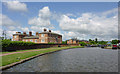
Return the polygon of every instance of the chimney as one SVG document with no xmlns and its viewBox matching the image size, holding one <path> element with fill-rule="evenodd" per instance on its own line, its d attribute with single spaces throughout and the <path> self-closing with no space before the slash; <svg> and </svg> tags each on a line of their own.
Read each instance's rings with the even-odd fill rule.
<svg viewBox="0 0 120 74">
<path fill-rule="evenodd" d="M 21 34 L 21 32 L 16 32 L 16 34 Z"/>
<path fill-rule="evenodd" d="M 40 33 L 36 32 L 36 36 L 38 36 L 38 34 Z"/>
<path fill-rule="evenodd" d="M 23 35 L 26 35 L 26 32 L 23 32 Z"/>
<path fill-rule="evenodd" d="M 48 31 L 51 32 L 51 30 Z"/>
<path fill-rule="evenodd" d="M 48 30 L 44 29 L 44 33 L 45 32 Z"/>
<path fill-rule="evenodd" d="M 32 36 L 32 32 L 30 30 L 29 35 L 30 36 Z"/>
</svg>

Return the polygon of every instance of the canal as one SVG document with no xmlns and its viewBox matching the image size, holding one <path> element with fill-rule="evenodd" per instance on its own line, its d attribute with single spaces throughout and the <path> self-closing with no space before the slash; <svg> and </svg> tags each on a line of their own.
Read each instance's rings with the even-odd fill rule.
<svg viewBox="0 0 120 74">
<path fill-rule="evenodd" d="M 73 48 L 75 49 L 70 49 L 64 50 L 49 54 L 41 56 L 38 57 L 23 63 L 10 68 L 6 70 L 3 71 L 8 72 L 117 72 L 118 70 L 118 50 L 107 49 L 95 48 Z"/>
</svg>

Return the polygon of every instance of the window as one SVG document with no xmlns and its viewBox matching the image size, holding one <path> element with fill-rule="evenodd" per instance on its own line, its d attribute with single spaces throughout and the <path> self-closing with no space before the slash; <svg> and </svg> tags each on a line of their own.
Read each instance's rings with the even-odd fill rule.
<svg viewBox="0 0 120 74">
<path fill-rule="evenodd" d="M 41 42 L 45 42 L 45 40 L 43 39 L 41 39 Z"/>
<path fill-rule="evenodd" d="M 44 34 L 41 34 L 41 37 L 44 37 Z"/>
<path fill-rule="evenodd" d="M 37 41 L 37 39 L 35 39 L 35 44 Z"/>
<path fill-rule="evenodd" d="M 17 37 L 16 35 L 15 38 Z"/>
<path fill-rule="evenodd" d="M 29 40 L 32 42 L 34 40 Z"/>
</svg>

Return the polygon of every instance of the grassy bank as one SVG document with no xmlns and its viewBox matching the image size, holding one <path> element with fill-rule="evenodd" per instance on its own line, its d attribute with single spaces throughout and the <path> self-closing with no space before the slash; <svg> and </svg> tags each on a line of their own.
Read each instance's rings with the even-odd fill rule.
<svg viewBox="0 0 120 74">
<path fill-rule="evenodd" d="M 52 48 L 47 48 L 35 49 L 29 49 L 23 50 L 19 50 L 8 52 L 9 51 L 1 52 L 0 54 L 3 54 L 15 52 L 21 52 L 33 50 L 42 50 L 47 49 L 45 50 L 50 49 L 54 49 L 58 47 L 50 47 Z"/>
<path fill-rule="evenodd" d="M 82 48 L 82 46 L 68 46 L 66 47 L 58 47 L 48 48 L 44 48 L 44 50 L 40 49 L 34 49 L 37 50 L 41 50 L 39 51 L 35 51 L 22 53 L 18 53 L 9 55 L 2 56 L 2 62 L 0 62 L 1 63 L 3 64 L 1 65 L 0 66 L 4 66 L 17 62 L 30 57 L 40 54 L 51 52 L 64 49 L 73 48 Z M 27 50 L 20 50 L 23 51 L 29 51 Z M 15 52 L 20 52 L 18 51 L 17 51 Z M 8 53 L 9 53 L 9 52 L 8 51 Z"/>
<path fill-rule="evenodd" d="M 105 47 L 105 49 L 112 49 L 112 47 Z"/>
</svg>

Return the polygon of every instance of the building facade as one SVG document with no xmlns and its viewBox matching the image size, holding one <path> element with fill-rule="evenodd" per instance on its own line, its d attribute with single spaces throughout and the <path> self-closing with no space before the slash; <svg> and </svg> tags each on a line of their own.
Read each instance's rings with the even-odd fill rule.
<svg viewBox="0 0 120 74">
<path fill-rule="evenodd" d="M 32 32 L 29 32 L 29 34 L 25 34 L 27 33 L 25 32 L 24 31 L 22 35 L 21 32 L 16 32 L 16 34 L 13 34 L 13 41 L 23 41 L 28 42 L 41 43 L 57 43 L 61 44 L 62 42 L 62 35 L 55 33 L 51 32 L 51 30 L 47 31 L 48 30 L 44 29 L 44 32 L 40 33 L 36 32 L 36 35 L 32 35 Z"/>
<path fill-rule="evenodd" d="M 67 40 L 67 44 L 79 44 L 81 42 L 89 43 L 89 41 L 85 40 L 79 40 L 76 38 L 72 39 Z"/>
<path fill-rule="evenodd" d="M 75 39 L 69 39 L 68 41 L 67 39 L 67 44 L 79 44 L 79 40 Z"/>
</svg>

